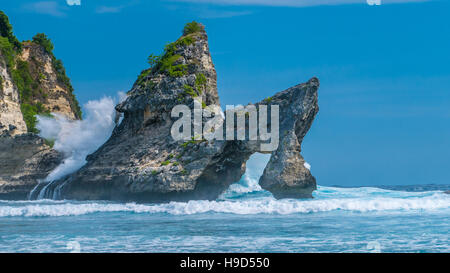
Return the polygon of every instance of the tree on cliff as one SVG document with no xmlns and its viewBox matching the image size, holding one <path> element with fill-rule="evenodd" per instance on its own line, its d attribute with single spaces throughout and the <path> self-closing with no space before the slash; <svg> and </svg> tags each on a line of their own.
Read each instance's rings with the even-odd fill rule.
<svg viewBox="0 0 450 273">
<path fill-rule="evenodd" d="M 39 33 L 34 36 L 32 41 L 37 44 L 41 45 L 45 50 L 48 54 L 52 54 L 54 47 L 53 43 L 51 41 L 47 36 L 47 35 L 43 33 Z"/>
<path fill-rule="evenodd" d="M 22 45 L 21 44 L 17 38 L 15 37 L 13 33 L 11 24 L 10 24 L 8 16 L 2 11 L 0 11 L 0 35 L 3 37 L 7 38 L 12 45 L 17 49 L 20 49 Z"/>
</svg>

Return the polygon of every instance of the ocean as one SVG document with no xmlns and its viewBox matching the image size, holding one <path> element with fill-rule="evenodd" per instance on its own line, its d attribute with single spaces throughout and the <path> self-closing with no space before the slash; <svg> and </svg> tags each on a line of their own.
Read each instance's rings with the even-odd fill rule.
<svg viewBox="0 0 450 273">
<path fill-rule="evenodd" d="M 348 188 L 319 186 L 312 200 L 275 200 L 270 193 L 261 189 L 257 183 L 258 176 L 247 172 L 238 184 L 233 185 L 216 201 L 191 201 L 186 203 L 146 204 L 103 202 L 85 202 L 44 200 L 30 201 L 0 201 L 0 252 L 303 252 L 450 252 L 450 196 L 442 191 L 450 186 L 417 187 L 422 191 L 409 191 L 404 187 L 385 189 L 368 187 Z"/>
</svg>

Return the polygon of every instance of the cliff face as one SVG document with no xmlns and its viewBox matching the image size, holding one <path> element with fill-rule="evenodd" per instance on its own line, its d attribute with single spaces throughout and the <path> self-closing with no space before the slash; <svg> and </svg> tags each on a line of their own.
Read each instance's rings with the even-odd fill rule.
<svg viewBox="0 0 450 273">
<path fill-rule="evenodd" d="M 12 32 L 12 27 L 9 23 L 8 18 L 4 13 L 0 11 L 0 199 L 26 199 L 31 190 L 37 185 L 39 179 L 44 179 L 62 160 L 62 155 L 50 147 L 50 142 L 43 139 L 36 135 L 36 115 L 48 115 L 52 112 L 62 114 L 71 119 L 80 119 L 81 115 L 78 104 L 73 94 L 73 89 L 62 65 L 61 61 L 56 60 L 52 52 L 53 46 L 44 34 L 39 34 L 33 37 L 33 41 L 20 43 Z"/>
<path fill-rule="evenodd" d="M 38 180 L 46 178 L 49 173 L 61 163 L 63 159 L 63 155 L 52 149 L 47 145 L 43 139 L 33 134 L 24 134 L 13 137 L 5 136 L 0 136 L 0 200 L 26 200 L 31 191 L 38 184 Z"/>
<path fill-rule="evenodd" d="M 73 90 L 69 82 L 65 82 L 65 74 L 64 69 L 59 61 L 55 59 L 52 53 L 47 52 L 44 47 L 34 42 L 24 42 L 19 57 L 20 60 L 28 63 L 28 67 L 37 91 L 33 95 L 31 99 L 33 104 L 41 104 L 45 110 L 54 113 L 61 114 L 72 120 L 81 119 L 81 115 L 79 111 L 78 103 L 72 93 Z M 61 71 L 57 71 L 59 65 Z"/>
<path fill-rule="evenodd" d="M 88 163 L 75 173 L 48 185 L 40 184 L 41 195 L 48 197 L 57 197 L 62 199 L 134 201 L 149 202 L 185 201 L 195 199 L 215 199 L 233 183 L 237 182 L 245 172 L 245 163 L 254 152 L 272 153 L 271 159 L 260 180 L 261 186 L 270 191 L 278 198 L 308 198 L 316 187 L 315 179 L 304 165 L 304 161 L 300 153 L 302 140 L 309 129 L 318 111 L 317 94 L 319 83 L 316 78 L 276 94 L 272 97 L 253 105 L 257 110 L 266 105 L 270 109 L 279 107 L 279 129 L 280 135 L 278 148 L 272 152 L 261 149 L 262 140 L 235 140 L 231 141 L 198 139 L 194 136 L 193 140 L 175 141 L 171 135 L 171 129 L 176 119 L 170 117 L 174 105 L 183 104 L 193 109 L 196 101 L 204 107 L 212 105 L 219 105 L 216 82 L 216 72 L 209 52 L 206 32 L 201 25 L 187 25 L 195 31 L 185 30 L 182 37 L 166 47 L 165 53 L 159 58 L 150 58 L 151 68 L 142 72 L 132 89 L 128 92 L 128 99 L 115 108 L 125 116 L 122 123 L 115 129 L 110 139 L 100 148 L 87 158 Z M 201 121 L 203 126 L 207 123 L 204 117 Z M 268 124 L 272 129 L 273 123 L 271 119 Z"/>
<path fill-rule="evenodd" d="M 14 35 L 7 16 L 0 10 L 0 107 L 0 127 L 7 128 L 10 135 L 16 135 L 24 132 L 23 121 L 25 124 L 28 132 L 37 133 L 36 124 L 36 115 L 49 115 L 53 113 L 61 114 L 72 120 L 81 119 L 81 110 L 73 93 L 73 89 L 62 62 L 55 57 L 53 53 L 54 46 L 44 33 L 40 33 L 34 36 L 32 40 L 20 43 Z M 13 130 L 9 131 L 9 124 Z"/>
<path fill-rule="evenodd" d="M 19 92 L 16 86 L 12 80 L 11 76 L 8 69 L 4 54 L 0 50 L 0 134 L 9 132 L 12 135 L 22 134 L 27 132 L 27 128 L 22 115 L 20 107 L 20 101 Z"/>
</svg>

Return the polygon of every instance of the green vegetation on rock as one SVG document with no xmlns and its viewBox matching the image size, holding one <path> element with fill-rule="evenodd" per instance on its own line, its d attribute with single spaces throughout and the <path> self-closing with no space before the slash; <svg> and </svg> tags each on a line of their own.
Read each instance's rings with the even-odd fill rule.
<svg viewBox="0 0 450 273">
<path fill-rule="evenodd" d="M 161 166 L 165 166 L 170 164 L 170 161 L 168 160 L 164 161 L 161 163 Z"/>
<path fill-rule="evenodd" d="M 177 51 L 194 43 L 196 39 L 196 35 L 195 34 L 204 30 L 204 27 L 200 24 L 196 22 L 192 22 L 185 25 L 183 32 L 183 36 L 176 41 L 172 43 L 167 44 L 164 51 L 162 55 L 158 55 L 150 54 L 148 58 L 148 62 L 150 66 L 150 69 L 145 70 L 138 76 L 137 84 L 141 86 L 144 84 L 143 79 L 151 73 L 163 73 L 171 77 L 181 77 L 187 74 L 188 65 L 178 61 L 183 57 L 177 53 Z"/>
<path fill-rule="evenodd" d="M 183 86 L 184 90 L 184 94 L 186 95 L 190 95 L 192 97 L 197 97 L 198 95 L 192 87 L 186 84 Z"/>
<path fill-rule="evenodd" d="M 22 113 L 29 132 L 38 133 L 36 126 L 36 115 L 50 115 L 50 111 L 44 107 L 42 103 L 48 98 L 48 94 L 44 93 L 40 85 L 46 76 L 41 73 L 33 72 L 28 61 L 19 60 L 18 56 L 23 47 L 14 35 L 8 17 L 0 10 L 0 48 L 1 54 L 5 60 L 8 69 L 11 75 L 12 80 L 17 87 L 19 92 Z M 76 118 L 81 119 L 82 115 L 80 106 L 73 93 L 74 90 L 64 68 L 61 60 L 57 60 L 52 52 L 54 47 L 50 39 L 43 33 L 39 33 L 33 37 L 32 42 L 24 42 L 42 46 L 46 53 L 49 54 L 52 60 L 53 67 L 56 72 L 57 80 L 67 88 L 69 92 L 71 106 Z M 40 65 L 36 58 L 31 57 L 31 62 L 36 65 Z"/>
<path fill-rule="evenodd" d="M 187 35 L 199 32 L 204 31 L 204 26 L 199 23 L 195 21 L 193 21 L 191 22 L 186 24 L 183 30 L 183 35 Z"/>
<path fill-rule="evenodd" d="M 19 41 L 14 35 L 13 33 L 11 24 L 10 24 L 8 16 L 2 11 L 0 11 L 0 36 L 7 38 L 9 42 L 15 49 L 20 50 L 22 46 L 22 45 Z"/>
<path fill-rule="evenodd" d="M 12 69 L 14 66 L 14 62 L 15 54 L 13 46 L 6 37 L 0 37 L 0 50 L 5 60 L 8 69 Z"/>
<path fill-rule="evenodd" d="M 45 144 L 49 146 L 51 148 L 53 148 L 55 143 L 55 140 L 53 139 L 44 139 Z"/>
<path fill-rule="evenodd" d="M 207 79 L 203 73 L 199 73 L 196 75 L 195 86 L 199 94 L 202 94 L 203 89 L 206 88 Z"/>
<path fill-rule="evenodd" d="M 44 49 L 50 56 L 52 60 L 53 67 L 56 72 L 57 80 L 61 83 L 66 86 L 69 91 L 71 106 L 75 114 L 76 118 L 81 119 L 82 117 L 82 112 L 78 102 L 74 94 L 73 95 L 74 89 L 69 78 L 67 75 L 62 61 L 56 58 L 53 53 L 54 46 L 50 39 L 48 38 L 46 34 L 42 33 L 37 33 L 33 38 L 33 43 L 41 45 Z"/>
<path fill-rule="evenodd" d="M 32 41 L 36 44 L 41 45 L 48 54 L 53 54 L 54 45 L 53 44 L 46 34 L 42 33 L 39 33 L 34 36 Z"/>
</svg>

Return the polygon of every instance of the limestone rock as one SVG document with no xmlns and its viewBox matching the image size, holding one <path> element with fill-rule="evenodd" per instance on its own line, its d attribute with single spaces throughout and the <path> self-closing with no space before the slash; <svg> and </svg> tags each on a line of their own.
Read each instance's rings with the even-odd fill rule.
<svg viewBox="0 0 450 273">
<path fill-rule="evenodd" d="M 38 183 L 38 179 L 45 179 L 50 172 L 62 162 L 63 156 L 59 153 L 48 146 L 42 138 L 30 133 L 30 134 L 17 135 L 13 137 L 4 135 L 0 137 L 0 200 L 27 200 L 30 192 Z"/>
<path fill-rule="evenodd" d="M 27 131 L 26 125 L 23 119 L 20 107 L 20 103 L 19 92 L 16 86 L 12 80 L 5 61 L 5 57 L 0 49 L 0 134 L 7 134 L 14 135 L 26 133 Z"/>
<path fill-rule="evenodd" d="M 63 82 L 59 73 L 55 68 L 55 63 L 57 60 L 40 45 L 33 42 L 24 42 L 21 53 L 19 57 L 22 61 L 26 61 L 29 67 L 30 73 L 34 81 L 39 85 L 39 89 L 42 90 L 43 97 L 34 98 L 34 102 L 40 102 L 48 111 L 66 116 L 70 120 L 81 119 L 76 104 L 76 100 L 72 94 L 71 86 Z M 65 69 L 61 67 L 60 69 Z"/>
<path fill-rule="evenodd" d="M 216 72 L 209 52 L 206 32 L 202 29 L 193 33 L 186 33 L 178 40 L 167 47 L 165 53 L 151 69 L 144 70 L 128 94 L 128 98 L 115 108 L 125 116 L 122 123 L 116 127 L 110 139 L 94 153 L 87 157 L 87 164 L 75 173 L 48 185 L 41 185 L 45 190 L 45 197 L 54 197 L 57 189 L 59 199 L 104 200 L 150 202 L 185 201 L 196 199 L 214 200 L 233 183 L 237 182 L 245 172 L 247 159 L 254 153 L 261 152 L 261 140 L 205 140 L 175 141 L 171 135 L 171 128 L 175 121 L 171 116 L 171 109 L 178 104 L 185 104 L 192 108 L 196 100 L 206 105 L 219 105 L 216 82 Z M 316 189 L 315 179 L 304 165 L 304 160 L 300 154 L 302 140 L 309 129 L 318 111 L 317 99 L 318 79 L 314 78 L 305 83 L 298 85 L 276 94 L 270 98 L 254 105 L 258 109 L 263 105 L 268 105 L 269 110 L 277 104 L 280 110 L 279 125 L 280 138 L 278 148 L 274 151 L 260 181 L 262 187 L 272 192 L 276 198 L 310 198 L 312 191 Z M 268 126 L 272 126 L 271 119 Z"/>
<path fill-rule="evenodd" d="M 61 62 L 56 59 L 51 52 L 46 50 L 42 44 L 36 42 L 38 39 L 21 43 L 17 39 L 12 33 L 12 29 L 5 14 L 0 10 L 0 24 L 3 29 L 0 33 L 0 41 L 1 45 L 0 52 L 0 199 L 27 199 L 31 190 L 38 184 L 38 180 L 43 179 L 62 162 L 63 156 L 49 146 L 50 142 L 46 141 L 35 134 L 26 132 L 37 132 L 35 125 L 36 121 L 35 114 L 52 112 L 64 115 L 70 119 L 77 119 L 81 118 L 79 109 L 71 86 Z M 49 49 L 53 46 L 43 33 L 35 36 L 47 44 Z"/>
</svg>

